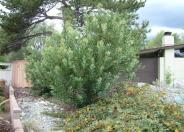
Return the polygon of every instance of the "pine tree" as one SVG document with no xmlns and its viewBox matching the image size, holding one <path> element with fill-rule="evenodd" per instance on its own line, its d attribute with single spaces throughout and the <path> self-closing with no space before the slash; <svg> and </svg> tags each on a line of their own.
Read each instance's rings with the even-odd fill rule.
<svg viewBox="0 0 184 132">
<path fill-rule="evenodd" d="M 11 51 L 18 50 L 24 45 L 26 44 L 28 40 L 34 37 L 41 35 L 47 35 L 51 33 L 46 33 L 48 32 L 34 34 L 30 34 L 30 30 L 34 28 L 36 24 L 43 22 L 48 19 L 60 19 L 64 21 L 64 22 L 69 21 L 74 25 L 77 26 L 83 26 L 84 24 L 84 20 L 83 18 L 85 13 L 88 14 L 91 12 L 98 11 L 99 6 L 101 8 L 108 11 L 117 12 L 122 13 L 120 12 L 134 13 L 140 8 L 144 6 L 145 2 L 146 1 L 138 0 L 0 0 L 0 4 L 4 6 L 8 11 L 5 11 L 1 10 L 0 15 L 0 25 L 3 30 L 11 37 L 7 39 L 7 41 L 0 50 L 1 51 L 0 53 L 6 53 Z M 48 15 L 48 12 L 58 4 L 60 4 L 63 15 L 53 16 Z M 136 19 L 135 15 L 132 19 Z"/>
</svg>

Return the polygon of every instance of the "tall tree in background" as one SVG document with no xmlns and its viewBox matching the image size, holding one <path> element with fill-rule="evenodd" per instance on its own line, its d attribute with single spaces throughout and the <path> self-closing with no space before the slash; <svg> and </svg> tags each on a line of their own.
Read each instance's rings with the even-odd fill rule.
<svg viewBox="0 0 184 132">
<path fill-rule="evenodd" d="M 145 2 L 146 1 L 138 0 L 30 0 L 0 0 L 0 4 L 4 6 L 8 11 L 5 11 L 1 10 L 0 15 L 0 25 L 4 33 L 5 32 L 9 36 L 6 41 L 0 42 L 1 45 L 0 54 L 2 54 L 21 49 L 22 46 L 26 44 L 29 39 L 42 35 L 47 35 L 51 33 L 49 32 L 39 32 L 34 34 L 30 34 L 30 32 L 35 26 L 36 25 L 48 19 L 59 19 L 64 21 L 70 21 L 73 25 L 78 26 L 83 26 L 84 22 L 84 21 L 83 17 L 85 13 L 89 14 L 91 12 L 98 11 L 99 6 L 102 9 L 108 10 L 114 12 L 127 12 L 131 13 L 136 12 L 139 8 L 144 6 Z M 63 15 L 53 16 L 48 15 L 48 12 L 52 9 L 59 4 L 61 4 L 60 5 Z M 137 19 L 137 16 L 133 16 L 132 15 L 133 19 Z"/>
<path fill-rule="evenodd" d="M 31 28 L 32 30 L 35 26 L 37 24 L 45 20 L 47 16 L 43 16 L 42 14 L 50 9 L 56 4 L 53 0 L 49 0 L 45 1 L 41 0 L 31 0 L 33 1 L 25 0 L 1 0 L 0 2 L 6 9 L 6 11 L 1 10 L 0 15 L 0 25 L 3 30 L 9 37 L 7 40 L 8 42 L 3 45 L 5 45 L 3 49 L 1 49 L 1 54 L 4 53 L 21 49 L 22 45 L 26 43 L 27 41 L 33 37 L 41 35 L 42 33 L 35 34 L 30 34 Z M 43 33 L 44 34 L 49 34 L 47 33 Z"/>
<path fill-rule="evenodd" d="M 78 27 L 83 26 L 84 22 L 84 18 L 83 20 L 84 14 L 88 14 L 92 12 L 96 12 L 99 10 L 96 10 L 100 7 L 106 10 L 108 10 L 114 12 L 120 12 L 118 13 L 125 12 L 136 12 L 139 8 L 144 6 L 145 2 L 145 0 L 73 0 L 67 1 L 65 0 L 65 3 L 62 9 L 63 9 L 63 15 L 66 21 L 67 20 L 72 20 Z M 67 3 L 69 4 L 66 4 Z"/>
<path fill-rule="evenodd" d="M 156 37 L 148 41 L 146 45 L 145 44 L 145 48 L 152 48 L 161 47 L 162 45 L 162 39 L 164 35 L 164 31 L 160 31 L 156 36 Z M 173 34 L 175 41 L 176 44 L 180 44 L 184 42 L 184 39 L 183 39 L 179 37 L 181 36 L 176 33 Z"/>
</svg>

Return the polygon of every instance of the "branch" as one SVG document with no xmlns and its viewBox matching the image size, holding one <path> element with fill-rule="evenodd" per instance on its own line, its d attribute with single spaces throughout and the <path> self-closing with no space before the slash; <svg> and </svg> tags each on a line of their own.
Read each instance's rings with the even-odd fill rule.
<svg viewBox="0 0 184 132">
<path fill-rule="evenodd" d="M 8 99 L 0 103 L 0 107 L 4 104 L 10 100 Z"/>
<path fill-rule="evenodd" d="M 48 36 L 52 35 L 52 32 L 49 31 L 49 32 L 36 33 L 36 34 L 31 35 L 20 38 L 18 38 L 19 40 L 28 39 L 35 37 L 42 36 L 47 36 L 48 34 Z"/>
<path fill-rule="evenodd" d="M 38 24 L 45 21 L 47 19 L 45 18 L 38 20 L 32 23 L 31 23 L 30 27 L 31 26 L 35 24 Z"/>
<path fill-rule="evenodd" d="M 19 38 L 17 38 L 17 39 L 14 43 L 10 43 L 8 47 L 7 45 L 7 48 L 12 48 L 20 45 L 23 43 L 20 43 L 20 41 L 25 40 L 26 40 L 26 41 L 31 39 L 35 37 L 42 36 L 48 36 L 52 35 L 52 32 L 44 32 L 42 33 L 38 33 L 31 35 Z"/>
<path fill-rule="evenodd" d="M 63 18 L 64 17 L 56 16 L 50 16 L 46 15 L 46 19 L 58 19 L 62 20 Z"/>
<path fill-rule="evenodd" d="M 60 1 L 65 7 L 69 7 L 70 5 L 71 4 L 67 3 L 67 0 L 60 0 Z"/>
<path fill-rule="evenodd" d="M 31 24 L 31 25 L 38 24 L 45 21 L 45 20 L 50 19 L 50 20 L 55 19 L 63 20 L 63 17 L 57 16 L 50 16 L 45 13 L 43 14 L 44 16 L 44 18 L 36 21 Z"/>
</svg>

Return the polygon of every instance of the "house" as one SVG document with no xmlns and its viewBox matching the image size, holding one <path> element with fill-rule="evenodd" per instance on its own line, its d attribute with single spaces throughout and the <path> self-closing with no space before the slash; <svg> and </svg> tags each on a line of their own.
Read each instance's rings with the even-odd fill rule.
<svg viewBox="0 0 184 132">
<path fill-rule="evenodd" d="M 11 63 L 0 63 L 0 80 L 6 80 L 7 83 L 12 85 L 15 88 L 22 88 L 31 87 L 31 85 L 28 81 L 27 82 L 25 69 L 26 65 L 26 61 L 24 60 L 17 60 L 19 61 L 15 61 Z"/>
<path fill-rule="evenodd" d="M 0 80 L 6 80 L 9 84 L 12 80 L 12 67 L 11 63 L 0 63 Z"/>
<path fill-rule="evenodd" d="M 159 82 L 163 83 L 167 82 L 165 81 L 170 78 L 171 82 L 177 81 L 184 80 L 184 44 L 176 45 L 174 42 L 174 37 L 171 32 L 165 32 L 164 36 L 162 40 L 162 47 L 149 49 L 142 50 L 140 54 L 140 59 L 141 67 L 136 74 L 137 76 L 137 81 L 151 83 L 157 80 L 159 80 Z"/>
</svg>

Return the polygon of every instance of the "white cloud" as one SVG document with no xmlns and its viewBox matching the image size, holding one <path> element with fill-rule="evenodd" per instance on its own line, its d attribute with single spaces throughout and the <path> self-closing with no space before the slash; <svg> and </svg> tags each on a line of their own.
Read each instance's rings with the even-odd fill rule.
<svg viewBox="0 0 184 132">
<path fill-rule="evenodd" d="M 177 33 L 181 35 L 182 34 L 184 34 L 184 29 L 178 28 L 173 28 L 161 26 L 160 27 L 158 26 L 153 26 L 152 28 L 151 26 L 151 31 L 152 32 L 148 33 L 148 38 L 152 38 L 156 36 L 155 35 L 161 31 L 168 31 L 173 33 Z"/>
<path fill-rule="evenodd" d="M 149 23 L 149 28 L 151 28 L 152 32 L 148 34 L 148 38 L 151 38 L 155 36 L 158 32 L 163 30 L 166 31 L 170 31 L 181 34 L 184 30 L 183 31 L 184 25 L 184 15 L 182 15 L 182 12 L 184 12 L 184 0 L 147 0 L 145 7 L 141 8 L 139 11 L 140 16 L 141 20 L 148 20 L 150 24 Z"/>
</svg>

